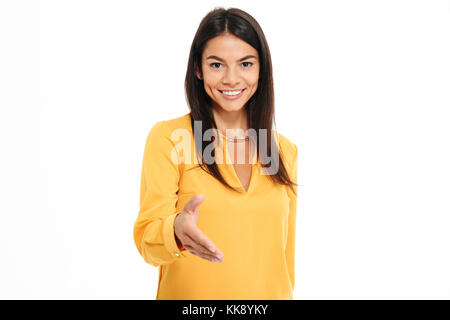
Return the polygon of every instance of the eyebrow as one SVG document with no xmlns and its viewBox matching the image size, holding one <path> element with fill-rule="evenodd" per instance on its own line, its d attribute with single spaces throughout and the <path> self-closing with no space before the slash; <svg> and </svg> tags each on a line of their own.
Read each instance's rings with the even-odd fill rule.
<svg viewBox="0 0 450 320">
<path fill-rule="evenodd" d="M 214 59 L 219 61 L 224 62 L 224 60 L 216 56 L 212 55 L 211 55 L 207 57 L 206 60 L 210 59 Z M 252 58 L 256 59 L 256 57 L 252 55 L 248 55 L 236 61 L 238 62 Z"/>
</svg>

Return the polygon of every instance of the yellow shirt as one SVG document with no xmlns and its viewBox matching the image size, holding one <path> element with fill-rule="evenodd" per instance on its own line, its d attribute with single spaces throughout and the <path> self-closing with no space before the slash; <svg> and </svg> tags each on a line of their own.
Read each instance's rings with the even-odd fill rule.
<svg viewBox="0 0 450 320">
<path fill-rule="evenodd" d="M 254 158 L 249 189 L 245 191 L 236 173 L 226 146 L 225 136 L 221 135 L 224 159 L 218 166 L 226 181 L 234 187 L 239 188 L 239 193 L 228 189 L 215 178 L 198 167 L 195 152 L 194 137 L 191 127 L 190 112 L 178 118 L 156 122 L 147 136 L 143 159 L 140 195 L 140 210 L 134 226 L 134 240 L 137 248 L 145 261 L 151 265 L 159 267 L 159 281 L 156 300 L 208 300 L 293 299 L 296 218 L 297 198 L 289 187 L 273 183 L 268 176 L 263 174 L 260 161 Z M 214 263 L 201 258 L 185 250 L 180 250 L 175 242 L 174 223 L 175 216 L 183 210 L 185 204 L 195 195 L 202 193 L 206 197 L 199 208 L 197 227 L 225 254 L 222 263 Z M 291 179 L 297 183 L 297 146 L 282 135 L 274 131 L 277 145 L 282 147 L 280 152 Z"/>
</svg>

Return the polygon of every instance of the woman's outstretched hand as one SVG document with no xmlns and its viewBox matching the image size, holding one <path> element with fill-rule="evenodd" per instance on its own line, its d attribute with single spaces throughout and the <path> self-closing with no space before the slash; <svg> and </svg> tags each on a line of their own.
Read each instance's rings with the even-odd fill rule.
<svg viewBox="0 0 450 320">
<path fill-rule="evenodd" d="M 223 262 L 224 255 L 206 235 L 198 228 L 196 224 L 198 217 L 198 208 L 204 200 L 204 194 L 200 194 L 192 197 L 186 204 L 182 212 L 177 215 L 174 222 L 175 236 L 179 242 L 183 245 L 184 248 L 193 254 L 212 262 Z"/>
</svg>

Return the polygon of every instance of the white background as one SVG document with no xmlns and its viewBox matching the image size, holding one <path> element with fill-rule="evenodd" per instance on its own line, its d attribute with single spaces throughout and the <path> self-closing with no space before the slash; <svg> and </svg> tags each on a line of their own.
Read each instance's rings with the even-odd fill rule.
<svg viewBox="0 0 450 320">
<path fill-rule="evenodd" d="M 191 42 L 203 16 L 216 6 L 239 7 L 255 17 L 264 30 L 272 54 L 276 103 L 276 129 L 299 146 L 299 192 L 296 259 L 295 299 L 450 299 L 450 165 L 450 1 L 282 1 L 239 1 L 0 1 L 0 142 L 0 299 L 155 299 L 159 269 L 144 262 L 133 243 L 133 225 L 138 213 L 140 172 L 146 135 L 156 121 L 174 118 L 189 112 L 184 96 L 184 80 Z"/>
</svg>

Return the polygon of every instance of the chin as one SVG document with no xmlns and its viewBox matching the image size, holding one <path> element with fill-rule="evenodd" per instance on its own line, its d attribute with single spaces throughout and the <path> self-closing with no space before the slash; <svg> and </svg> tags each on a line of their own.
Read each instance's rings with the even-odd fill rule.
<svg viewBox="0 0 450 320">
<path fill-rule="evenodd" d="M 222 106 L 218 104 L 217 105 L 218 107 L 225 111 L 230 112 L 234 112 L 239 111 L 245 109 L 245 105 L 240 106 L 236 107 L 232 106 Z"/>
</svg>

